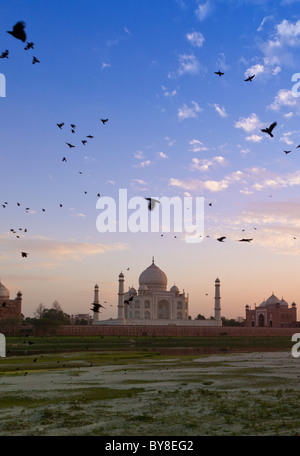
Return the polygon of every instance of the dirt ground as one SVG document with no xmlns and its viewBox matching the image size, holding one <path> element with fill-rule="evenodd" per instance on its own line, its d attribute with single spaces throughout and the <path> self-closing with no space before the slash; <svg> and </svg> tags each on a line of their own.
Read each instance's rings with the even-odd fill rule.
<svg viewBox="0 0 300 456">
<path fill-rule="evenodd" d="M 34 369 L 3 371 L 0 376 L 0 436 L 83 436 L 94 435 L 117 436 L 168 436 L 281 435 L 300 435 L 300 358 L 293 358 L 290 351 L 210 355 L 194 357 L 145 358 L 135 362 L 118 362 L 104 365 L 84 360 L 78 364 L 69 354 L 61 355 L 56 364 L 63 367 L 38 369 L 42 359 L 36 356 Z M 6 359 L 2 357 L 0 366 L 5 367 Z"/>
</svg>

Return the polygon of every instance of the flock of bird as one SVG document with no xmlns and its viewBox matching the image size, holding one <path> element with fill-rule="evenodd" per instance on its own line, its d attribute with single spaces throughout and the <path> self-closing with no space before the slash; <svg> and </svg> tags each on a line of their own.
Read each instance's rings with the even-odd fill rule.
<svg viewBox="0 0 300 456">
<path fill-rule="evenodd" d="M 12 30 L 7 32 L 15 38 L 25 43 L 27 39 L 27 36 L 25 30 L 25 23 L 22 21 L 18 21 L 14 26 Z M 272 139 L 274 136 L 273 131 L 277 124 L 277 122 L 273 122 L 272 124 L 260 130 L 261 132 L 268 134 Z M 152 198 L 145 198 L 148 203 L 148 208 L 151 212 L 159 201 Z M 81 139 L 81 143 L 84 147 L 88 140 L 92 140 L 94 136 L 90 134 Z M 29 41 L 23 49 L 26 51 L 34 48 L 34 43 Z M 1 60 L 9 57 L 9 50 L 4 50 L 0 56 Z M 73 142 L 64 141 L 70 150 L 76 147 Z M 255 73 L 243 80 L 246 82 L 252 82 L 255 76 Z M 238 240 L 241 242 L 245 242 L 249 243 L 253 241 L 253 238 L 243 238 Z M 76 134 L 76 125 L 73 123 L 70 124 L 72 134 Z M 61 122 L 56 124 L 61 131 L 65 126 L 65 122 Z M 101 118 L 100 120 L 104 126 L 108 122 L 109 118 Z M 220 71 L 213 72 L 220 77 L 224 76 L 225 73 Z M 225 236 L 217 237 L 217 241 L 224 242 L 226 238 Z M 34 55 L 32 64 L 41 63 Z M 28 252 L 21 252 L 21 256 L 24 258 L 28 256 Z M 9 230 L 19 238 L 21 237 L 17 234 L 15 229 Z M 99 307 L 92 309 L 96 312 L 102 307 L 99 303 Z M 67 157 L 63 155 L 62 162 L 67 162 Z M 1 205 L 4 209 L 9 203 L 5 202 Z M 289 154 L 292 150 L 284 150 L 285 155 Z M 30 212 L 30 208 L 26 207 L 26 212 Z M 100 197 L 100 193 L 98 193 L 96 197 Z M 24 233 L 26 233 L 28 229 L 24 229 Z M 44 212 L 47 210 L 43 208 L 42 211 Z M 83 174 L 80 170 L 78 174 Z M 20 202 L 16 204 L 20 207 Z M 59 207 L 63 206 L 60 202 Z M 300 144 L 296 147 L 300 148 Z M 208 206 L 212 206 L 211 202 Z M 21 227 L 18 231 L 22 231 Z M 86 190 L 84 193 L 87 194 Z"/>
<path fill-rule="evenodd" d="M 12 30 L 7 32 L 15 38 L 25 43 L 27 38 L 25 30 L 26 25 L 23 21 L 19 21 L 14 25 Z M 92 139 L 95 137 L 89 134 L 85 138 L 81 140 L 82 145 L 85 146 L 88 140 Z M 9 58 L 9 50 L 6 50 L 1 53 L 0 58 L 2 59 Z M 25 45 L 24 50 L 34 49 L 34 42 L 27 42 L 26 47 Z M 16 229 L 12 228 L 10 230 L 11 233 L 16 235 L 16 238 L 20 239 L 20 234 L 17 234 Z M 76 125 L 72 123 L 70 125 L 72 134 L 76 133 Z M 108 122 L 109 118 L 101 118 L 100 120 L 104 126 Z M 62 122 L 56 124 L 61 131 L 66 123 Z M 26 259 L 29 253 L 27 252 L 21 252 L 21 257 Z M 39 63 L 41 62 L 34 56 L 33 56 L 32 64 Z M 70 143 L 66 141 L 66 144 L 70 149 L 75 148 L 75 145 Z M 19 231 L 23 231 L 24 234 L 28 232 L 27 228 L 23 229 L 19 227 Z M 2 205 L 2 208 L 6 208 L 9 202 L 5 201 Z M 67 162 L 67 158 L 65 156 L 62 158 L 62 162 Z M 30 207 L 25 208 L 26 213 L 30 212 Z M 63 204 L 59 202 L 59 207 L 62 208 Z M 46 212 L 46 208 L 42 208 L 42 212 Z M 97 197 L 101 197 L 100 193 L 97 193 Z M 17 202 L 17 206 L 21 206 L 21 203 Z M 87 195 L 87 190 L 83 192 Z M 82 174 L 82 171 L 79 171 L 79 174 Z"/>
<path fill-rule="evenodd" d="M 6 31 L 15 38 L 22 41 L 24 43 L 26 42 L 27 38 L 27 36 L 25 30 L 25 23 L 22 21 L 18 21 L 14 26 L 12 31 Z M 32 42 L 28 42 L 27 40 L 27 43 L 24 49 L 24 50 L 28 51 L 26 50 L 34 49 L 34 43 Z M 7 58 L 8 60 L 9 50 L 6 50 L 1 53 L 0 58 L 2 59 Z M 40 61 L 34 56 L 33 55 L 32 64 L 40 63 Z"/>
</svg>

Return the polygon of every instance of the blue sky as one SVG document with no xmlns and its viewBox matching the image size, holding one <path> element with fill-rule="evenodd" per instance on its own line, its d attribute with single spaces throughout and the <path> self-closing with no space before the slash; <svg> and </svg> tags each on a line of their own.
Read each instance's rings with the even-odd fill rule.
<svg viewBox="0 0 300 456">
<path fill-rule="evenodd" d="M 234 318 L 244 314 L 244 306 L 257 304 L 273 292 L 291 303 L 300 301 L 298 282 L 300 243 L 299 193 L 300 177 L 300 130 L 299 126 L 300 98 L 293 95 L 292 75 L 300 72 L 299 59 L 300 34 L 299 1 L 269 1 L 175 0 L 155 1 L 141 0 L 24 2 L 15 0 L 0 6 L 0 53 L 9 49 L 9 59 L 0 59 L 0 72 L 6 77 L 6 97 L 0 98 L 1 140 L 0 155 L 1 179 L 1 204 L 8 202 L 5 208 L 0 207 L 0 279 L 15 294 L 20 288 L 24 295 L 23 314 L 30 316 L 41 301 L 48 308 L 56 298 L 67 313 L 88 312 L 95 282 L 99 283 L 101 300 L 112 303 L 103 312 L 103 318 L 116 317 L 117 279 L 120 271 L 130 269 L 125 275 L 125 286 L 138 286 L 138 276 L 150 263 L 153 254 L 157 265 L 168 275 L 170 288 L 174 283 L 190 295 L 190 313 L 194 318 L 199 312 L 209 317 L 213 312 L 214 279 L 220 276 L 223 315 Z M 96 228 L 98 193 L 117 199 L 120 188 L 127 188 L 129 196 L 205 197 L 205 234 L 211 236 L 195 246 L 187 244 L 183 237 L 153 233 L 99 233 Z M 7 33 L 19 19 L 25 22 L 28 41 L 34 41 L 34 49 L 24 51 L 24 44 Z M 273 139 L 260 131 L 277 121 Z M 237 243 L 241 237 L 254 238 L 251 244 Z M 20 230 L 20 240 L 10 230 L 28 228 L 27 234 Z M 22 250 L 30 253 L 25 261 L 19 256 Z M 226 242 L 221 244 L 215 238 L 226 235 Z M 243 81 L 251 74 L 256 74 L 252 82 Z M 84 147 L 80 141 L 93 134 Z M 71 133 L 70 123 L 76 124 L 76 133 Z M 66 141 L 77 146 L 69 151 Z M 221 78 L 215 74 L 218 69 L 225 73 Z M 41 62 L 32 65 L 33 55 Z M 61 131 L 55 124 L 65 122 Z M 105 126 L 100 118 L 109 118 Z"/>
</svg>

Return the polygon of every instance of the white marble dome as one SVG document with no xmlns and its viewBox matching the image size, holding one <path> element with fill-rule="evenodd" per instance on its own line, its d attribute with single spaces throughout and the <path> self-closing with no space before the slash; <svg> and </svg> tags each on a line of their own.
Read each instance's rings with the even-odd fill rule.
<svg viewBox="0 0 300 456">
<path fill-rule="evenodd" d="M 179 293 L 179 289 L 175 284 L 171 287 L 170 292 L 172 292 Z"/>
<path fill-rule="evenodd" d="M 158 267 L 154 264 L 154 260 L 153 258 L 152 264 L 140 274 L 139 279 L 139 284 L 140 286 L 145 285 L 147 286 L 149 290 L 154 289 L 164 291 L 166 291 L 167 285 L 167 277 L 165 273 Z"/>
<path fill-rule="evenodd" d="M 10 293 L 8 289 L 0 282 L 0 299 L 9 299 L 10 295 Z"/>
</svg>

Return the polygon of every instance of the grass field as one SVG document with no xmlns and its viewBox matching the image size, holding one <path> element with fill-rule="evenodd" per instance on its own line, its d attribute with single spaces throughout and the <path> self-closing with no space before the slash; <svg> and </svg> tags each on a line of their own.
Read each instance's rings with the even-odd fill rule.
<svg viewBox="0 0 300 456">
<path fill-rule="evenodd" d="M 288 349 L 292 346 L 291 337 L 244 337 L 233 337 L 224 335 L 215 337 L 162 337 L 142 336 L 138 337 L 124 336 L 54 336 L 34 337 L 30 336 L 26 337 L 6 337 L 8 356 L 19 354 L 40 353 L 51 353 L 74 350 L 78 351 L 112 349 L 164 349 L 169 348 L 171 349 L 192 348 L 218 352 L 219 351 L 241 350 L 246 349 L 257 349 L 261 350 L 268 349 Z"/>
<path fill-rule="evenodd" d="M 291 338 L 236 338 L 222 337 L 210 338 L 94 337 L 71 337 L 31 337 L 7 338 L 8 357 L 0 359 L 0 436 L 164 436 L 293 435 L 300 435 L 300 360 L 291 356 Z M 170 354 L 171 350 L 194 349 L 183 356 Z M 205 353 L 192 353 L 198 349 Z M 214 350 L 216 354 L 209 354 L 209 350 Z"/>
</svg>

